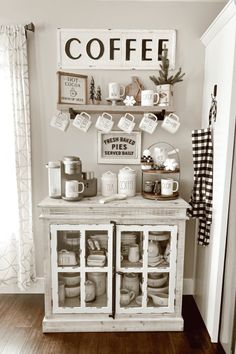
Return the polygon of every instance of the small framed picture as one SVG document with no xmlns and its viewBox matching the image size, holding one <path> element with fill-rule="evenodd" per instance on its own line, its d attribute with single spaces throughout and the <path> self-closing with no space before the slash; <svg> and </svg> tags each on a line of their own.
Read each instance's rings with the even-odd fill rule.
<svg viewBox="0 0 236 354">
<path fill-rule="evenodd" d="M 61 72 L 59 70 L 58 75 L 58 103 L 61 104 L 87 104 L 87 77 L 88 76 L 71 73 Z"/>
<path fill-rule="evenodd" d="M 101 131 L 98 131 L 98 163 L 105 164 L 140 164 L 141 154 L 141 132 L 134 131 L 130 134 L 120 131 L 112 131 L 109 133 L 105 133 Z"/>
</svg>

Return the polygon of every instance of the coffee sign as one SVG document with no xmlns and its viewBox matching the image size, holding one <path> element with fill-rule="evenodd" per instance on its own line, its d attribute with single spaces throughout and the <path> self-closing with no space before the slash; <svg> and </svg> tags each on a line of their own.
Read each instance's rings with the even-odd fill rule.
<svg viewBox="0 0 236 354">
<path fill-rule="evenodd" d="M 165 45 L 168 49 L 168 54 L 171 68 L 175 67 L 176 30 L 112 30 L 58 29 L 58 68 L 63 69 L 148 69 L 146 70 L 158 69 L 161 61 L 161 55 Z"/>
</svg>

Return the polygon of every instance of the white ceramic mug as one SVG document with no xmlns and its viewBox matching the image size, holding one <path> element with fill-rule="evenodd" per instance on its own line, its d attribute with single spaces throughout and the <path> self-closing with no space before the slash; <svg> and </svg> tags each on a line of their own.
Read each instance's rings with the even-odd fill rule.
<svg viewBox="0 0 236 354">
<path fill-rule="evenodd" d="M 152 134 L 155 130 L 158 124 L 157 119 L 157 118 L 154 114 L 150 113 L 144 113 L 144 115 L 139 125 L 139 128 L 144 131 L 150 134 Z"/>
<path fill-rule="evenodd" d="M 120 99 L 123 95 L 124 97 L 125 92 L 125 88 L 124 86 L 119 84 L 120 83 L 112 82 L 108 84 L 109 92 L 109 98 L 112 99 Z"/>
<path fill-rule="evenodd" d="M 141 93 L 141 106 L 152 106 L 158 103 L 159 101 L 159 94 L 154 92 L 153 90 L 142 90 Z M 156 99 L 154 102 L 154 98 L 156 97 Z"/>
<path fill-rule="evenodd" d="M 135 126 L 135 124 L 134 119 L 135 119 L 133 115 L 129 113 L 127 113 L 123 116 L 122 116 L 118 123 L 118 127 L 125 132 L 130 133 L 132 132 Z M 128 118 L 129 117 L 131 118 Z"/>
<path fill-rule="evenodd" d="M 64 132 L 68 129 L 70 123 L 70 119 L 68 115 L 67 114 L 62 112 L 58 112 L 52 119 L 50 123 L 51 126 L 60 130 Z"/>
<path fill-rule="evenodd" d="M 98 117 L 96 124 L 96 128 L 106 133 L 109 133 L 111 130 L 113 126 L 114 122 L 112 119 L 112 115 L 108 114 L 110 113 L 103 112 L 101 116 Z"/>
<path fill-rule="evenodd" d="M 169 115 L 165 117 L 162 123 L 162 128 L 163 128 L 169 132 L 173 134 L 176 133 L 180 126 L 180 121 L 179 117 L 175 114 L 174 113 L 170 113 Z"/>
<path fill-rule="evenodd" d="M 84 112 L 79 113 L 81 114 L 77 114 L 73 122 L 73 126 L 74 126 L 80 130 L 84 132 L 87 132 L 92 123 L 91 117 L 88 113 Z"/>
<path fill-rule="evenodd" d="M 172 196 L 173 194 L 173 193 L 177 192 L 179 188 L 179 184 L 178 182 L 173 180 L 174 179 L 161 179 L 161 195 L 166 196 Z M 175 184 L 175 188 L 174 186 Z"/>
<path fill-rule="evenodd" d="M 69 180 L 65 182 L 65 197 L 68 198 L 78 198 L 80 194 L 84 192 L 84 183 L 76 180 Z M 80 190 L 79 191 L 79 186 L 82 186 L 82 189 Z"/>
<path fill-rule="evenodd" d="M 136 294 L 135 293 L 134 291 L 130 291 L 127 289 L 121 289 L 120 292 L 120 305 L 123 306 L 127 305 L 134 299 Z"/>
</svg>

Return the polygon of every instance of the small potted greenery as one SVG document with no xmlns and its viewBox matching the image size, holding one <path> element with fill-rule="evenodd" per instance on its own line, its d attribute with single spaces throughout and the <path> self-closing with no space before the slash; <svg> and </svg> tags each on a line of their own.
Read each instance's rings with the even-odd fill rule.
<svg viewBox="0 0 236 354">
<path fill-rule="evenodd" d="M 157 72 L 159 73 L 158 77 L 154 76 L 156 75 L 150 76 L 150 78 L 156 86 L 157 92 L 159 95 L 159 101 L 158 105 L 163 106 L 167 106 L 172 105 L 173 95 L 173 85 L 179 82 L 183 81 L 183 77 L 186 73 L 182 73 L 182 69 L 180 67 L 176 74 L 173 74 L 169 76 L 169 67 L 168 50 L 165 45 L 163 52 L 163 56 L 162 54 L 161 59 L 160 70 Z"/>
</svg>

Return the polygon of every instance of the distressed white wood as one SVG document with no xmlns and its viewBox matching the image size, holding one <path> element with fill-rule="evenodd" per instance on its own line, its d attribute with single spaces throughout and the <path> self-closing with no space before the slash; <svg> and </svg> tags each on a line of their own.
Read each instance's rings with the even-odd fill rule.
<svg viewBox="0 0 236 354">
<path fill-rule="evenodd" d="M 47 198 L 39 204 L 42 209 L 41 217 L 45 223 L 45 229 L 49 230 L 50 224 L 54 232 L 69 230 L 79 230 L 81 235 L 81 260 L 80 267 L 72 267 L 68 268 L 57 266 L 57 256 L 56 251 L 53 257 L 52 271 L 50 266 L 45 274 L 46 282 L 45 307 L 45 318 L 43 322 L 43 332 L 60 331 L 121 331 L 130 330 L 134 331 L 163 330 L 183 330 L 183 320 L 181 316 L 183 273 L 183 263 L 186 211 L 188 204 L 181 198 L 174 201 L 165 202 L 149 201 L 138 195 L 136 197 L 103 205 L 99 204 L 99 197 L 85 199 L 80 202 L 70 203 L 60 200 L 54 200 Z M 119 263 L 120 257 L 120 247 L 117 253 L 117 268 L 124 272 L 143 272 L 143 306 L 124 309 L 119 307 L 120 274 L 116 276 L 117 295 L 116 300 L 116 316 L 114 320 L 110 317 L 112 301 L 112 256 L 108 258 L 108 265 L 102 269 L 97 267 L 86 267 L 85 262 L 85 230 L 104 230 L 108 232 L 108 254 L 112 255 L 113 224 L 109 224 L 111 220 L 117 223 L 117 241 L 120 245 L 121 231 L 138 231 L 143 233 L 144 244 L 143 264 L 141 268 L 121 268 Z M 60 313 L 52 313 L 51 294 L 51 287 L 58 278 L 58 272 L 71 271 L 75 272 L 79 270 L 81 274 L 81 282 L 85 280 L 85 272 L 90 271 L 106 271 L 108 275 L 108 306 L 103 308 L 86 307 L 83 291 L 81 291 L 81 308 L 59 308 Z M 147 263 L 148 235 L 149 231 L 171 231 L 171 260 L 169 268 L 149 268 Z M 146 307 L 147 285 L 147 272 L 170 272 L 170 299 L 167 307 Z M 49 238 L 45 231 L 46 243 L 46 248 L 50 248 Z M 53 296 L 57 297 L 57 290 L 53 289 Z M 100 213 L 100 219 L 95 219 L 96 213 Z M 178 229 L 178 241 L 176 246 L 175 240 Z M 50 259 L 50 253 L 47 249 L 46 257 Z M 56 244 L 52 244 L 54 249 L 56 250 Z M 177 246 L 177 260 L 175 250 Z M 175 272 L 175 263 L 177 264 Z M 51 276 L 54 280 L 52 283 Z"/>
<path fill-rule="evenodd" d="M 159 68 L 160 62 L 158 55 L 160 40 L 165 40 L 164 43 L 168 49 L 171 70 L 175 68 L 176 30 L 147 30 L 143 29 L 139 30 L 128 29 L 73 29 L 59 28 L 57 31 L 57 36 L 58 68 L 63 69 L 120 69 L 124 70 L 135 69 L 150 70 Z M 131 52 L 130 59 L 126 61 L 126 42 L 129 38 L 135 40 L 131 47 L 134 49 Z M 151 60 L 142 60 L 142 44 L 145 39 L 151 40 L 147 46 L 148 52 L 147 57 Z M 117 49 L 114 54 L 114 58 L 110 60 L 110 39 L 117 38 L 121 41 L 114 43 Z M 74 58 L 70 58 L 65 51 L 66 43 L 72 38 L 74 39 L 72 45 L 70 45 L 70 53 Z M 96 45 L 91 46 L 91 53 L 95 59 L 91 58 L 87 53 L 87 46 L 95 37 Z M 103 51 L 100 49 L 103 44 Z M 101 41 L 99 45 L 97 40 Z"/>
<path fill-rule="evenodd" d="M 211 97 L 213 90 L 213 86 L 217 83 L 217 118 L 213 128 L 214 151 L 213 190 L 213 220 L 211 230 L 211 241 L 208 247 L 198 247 L 197 252 L 196 267 L 195 298 L 203 319 L 210 335 L 212 342 L 217 342 L 218 338 L 221 302 L 224 263 L 228 216 L 228 209 L 230 190 L 230 185 L 232 162 L 236 109 L 236 102 L 235 98 L 236 92 L 236 10 L 235 2 L 231 0 L 225 7 L 213 23 L 202 37 L 203 42 L 206 46 L 205 67 L 205 74 L 203 100 L 202 125 L 206 128 Z"/>
</svg>

